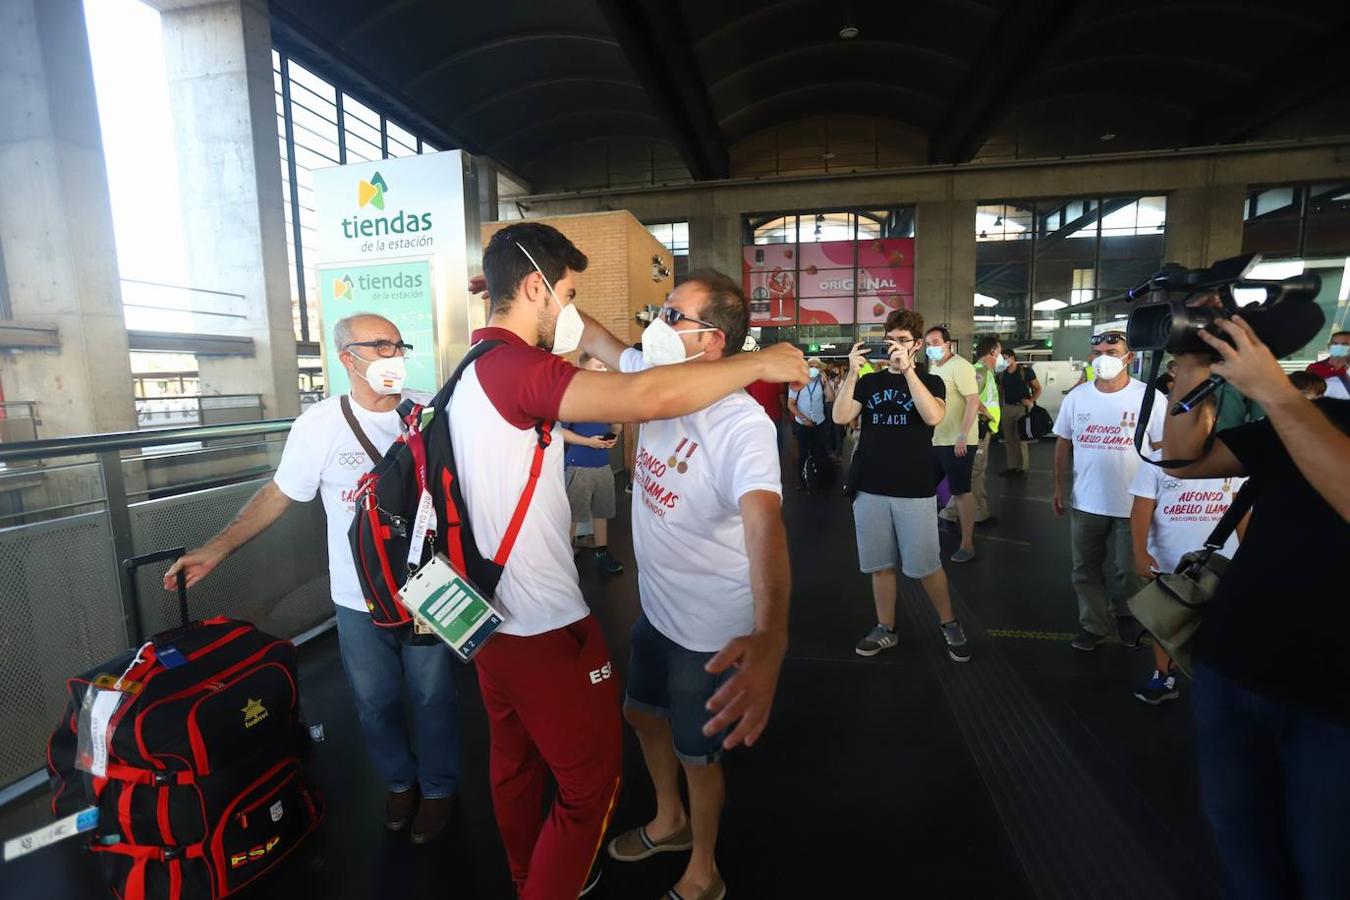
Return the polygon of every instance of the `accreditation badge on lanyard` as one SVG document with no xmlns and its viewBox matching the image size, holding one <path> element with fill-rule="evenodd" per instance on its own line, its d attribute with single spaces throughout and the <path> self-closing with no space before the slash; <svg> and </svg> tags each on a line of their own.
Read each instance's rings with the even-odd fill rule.
<svg viewBox="0 0 1350 900">
<path fill-rule="evenodd" d="M 451 648 L 461 660 L 468 662 L 503 623 L 503 617 L 469 580 L 459 574 L 444 555 L 438 553 L 410 577 L 400 592 L 399 599 L 425 631 L 433 633 Z"/>
</svg>

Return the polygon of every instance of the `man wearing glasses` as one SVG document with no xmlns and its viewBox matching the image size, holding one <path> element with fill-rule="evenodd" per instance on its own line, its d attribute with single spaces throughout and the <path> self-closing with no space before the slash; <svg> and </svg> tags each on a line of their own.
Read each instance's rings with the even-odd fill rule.
<svg viewBox="0 0 1350 900">
<path fill-rule="evenodd" d="M 923 369 L 916 360 L 923 338 L 923 317 L 912 309 L 893 310 L 885 324 L 885 368 L 860 376 L 866 364 L 865 344 L 855 344 L 849 356 L 850 369 L 833 410 L 835 423 L 843 424 L 860 418 L 861 432 L 848 488 L 856 492 L 853 506 L 860 570 L 871 577 L 877 623 L 855 647 L 856 654 L 869 657 L 896 646 L 897 569 L 921 582 L 936 613 L 951 660 L 962 663 L 972 659 L 968 641 L 952 607 L 948 581 L 940 559 L 936 495 L 939 473 L 932 461 L 934 429 L 946 415 L 947 388 L 942 378 Z"/>
<path fill-rule="evenodd" d="M 342 660 L 372 763 L 387 786 L 385 825 L 390 832 L 409 827 L 413 843 L 424 843 L 443 831 L 449 821 L 460 776 L 460 746 L 457 703 L 450 650 L 434 637 L 422 644 L 406 642 L 417 639 L 373 625 L 359 582 L 348 538 L 359 476 L 369 472 L 402 432 L 397 407 L 404 397 L 426 402 L 428 394 L 404 390 L 406 345 L 394 323 L 376 314 L 355 314 L 335 323 L 334 343 L 351 382 L 350 393 L 325 399 L 304 412 L 291 427 L 275 477 L 249 500 L 233 522 L 208 542 L 180 558 L 164 576 L 165 589 L 173 589 L 177 571 L 185 570 L 189 587 L 203 579 L 229 555 L 277 521 L 292 504 L 321 496 L 326 515 L 331 596 L 334 601 Z M 412 723 L 405 717 L 404 692 L 411 699 Z"/>
<path fill-rule="evenodd" d="M 1106 330 L 1091 336 L 1091 362 L 1096 376 L 1091 382 L 1069 392 L 1060 409 L 1053 429 L 1057 439 L 1054 464 L 1055 486 L 1053 506 L 1056 515 L 1071 514 L 1072 580 L 1079 606 L 1080 632 L 1070 646 L 1081 651 L 1093 651 L 1102 641 L 1120 639 L 1117 617 L 1128 617 L 1124 601 L 1143 587 L 1145 581 L 1135 573 L 1129 521 L 1133 500 L 1129 490 L 1140 462 L 1134 443 L 1135 427 L 1145 392 L 1155 388 L 1131 377 L 1128 366 L 1135 360 L 1122 331 Z M 1161 441 L 1167 399 L 1158 396 L 1146 434 L 1155 445 Z"/>
<path fill-rule="evenodd" d="M 656 816 L 610 841 L 608 855 L 621 862 L 635 862 L 659 853 L 692 850 L 687 866 L 670 894 L 691 900 L 716 900 L 727 893 L 714 859 L 725 788 L 722 752 L 756 742 L 767 725 L 786 646 L 790 572 L 781 507 L 782 482 L 775 427 L 754 398 L 740 390 L 697 412 L 641 426 L 635 472 L 632 524 L 642 612 L 633 628 L 624 713 L 639 739 L 655 793 Z M 642 338 L 642 350 L 629 349 L 608 334 L 588 333 L 589 349 L 609 365 L 630 373 L 663 372 L 689 378 L 700 371 L 763 354 L 741 354 L 749 324 L 748 305 L 738 284 L 718 272 L 702 271 L 692 273 L 671 295 Z M 689 786 L 688 812 L 681 798 L 679 776 L 682 770 Z"/>
<path fill-rule="evenodd" d="M 562 440 L 547 445 L 541 475 L 495 595 L 506 621 L 474 658 L 489 723 L 493 807 L 520 900 L 572 900 L 593 886 L 600 875 L 592 866 L 617 798 L 623 761 L 618 681 L 604 635 L 582 596 L 568 534 L 571 515 L 564 479 Z M 559 231 L 539 222 L 507 225 L 493 236 L 482 257 L 491 306 L 488 327 L 474 332 L 474 341 L 501 340 L 467 368 L 449 406 L 449 426 L 467 510 L 480 551 L 493 554 L 505 534 L 540 439 L 536 426 L 546 421 L 643 422 L 687 416 L 733 394 L 744 399 L 766 431 L 770 459 L 777 460 L 772 428 L 743 388 L 758 379 L 779 383 L 807 379 L 803 354 L 788 344 L 690 366 L 655 365 L 640 372 L 614 372 L 625 346 L 576 308 L 577 276 L 588 267 L 588 258 Z M 634 486 L 635 517 L 650 502 L 668 518 L 679 515 L 690 490 L 709 492 L 720 477 L 705 468 L 710 448 L 674 444 L 638 456 L 638 475 L 660 468 L 665 484 Z M 716 732 L 744 716 L 753 735 L 768 712 L 762 689 L 764 674 L 777 672 L 772 641 L 764 637 L 750 650 L 723 655 L 723 667 L 740 666 L 728 683 L 761 685 L 755 704 L 734 703 L 717 721 Z M 657 318 L 643 336 L 643 356 L 651 362 L 680 362 L 689 350 L 709 357 L 720 344 L 703 331 L 685 345 L 683 326 Z M 696 573 L 713 567 L 684 547 L 660 550 L 680 572 L 682 594 L 703 609 L 724 598 L 693 586 Z M 605 372 L 579 369 L 560 357 L 580 348 L 612 368 Z M 635 548 L 645 586 L 658 552 L 642 542 L 635 523 Z M 558 787 L 550 813 L 542 814 L 550 772 Z M 742 622 L 742 607 L 732 604 L 716 620 Z M 767 631 L 779 626 L 776 617 L 758 623 Z"/>
</svg>

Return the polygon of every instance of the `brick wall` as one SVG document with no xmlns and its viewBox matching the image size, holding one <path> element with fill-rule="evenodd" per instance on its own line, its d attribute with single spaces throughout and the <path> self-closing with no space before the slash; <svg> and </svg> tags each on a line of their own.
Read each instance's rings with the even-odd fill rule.
<svg viewBox="0 0 1350 900">
<path fill-rule="evenodd" d="M 637 310 L 650 303 L 659 305 L 673 286 L 673 275 L 654 283 L 651 278 L 651 256 L 659 253 L 668 266 L 674 268 L 669 252 L 627 210 L 563 216 L 531 220 L 554 226 L 565 235 L 589 258 L 588 269 L 577 277 L 577 306 L 626 342 L 637 342 L 641 329 L 634 320 Z M 494 222 L 482 225 L 482 239 L 485 246 L 496 231 L 513 223 Z"/>
</svg>

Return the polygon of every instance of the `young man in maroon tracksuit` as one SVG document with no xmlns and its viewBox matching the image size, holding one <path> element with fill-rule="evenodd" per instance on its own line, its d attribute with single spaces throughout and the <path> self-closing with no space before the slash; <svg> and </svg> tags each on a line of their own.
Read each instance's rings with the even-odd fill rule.
<svg viewBox="0 0 1350 900">
<path fill-rule="evenodd" d="M 518 893 L 523 900 L 571 900 L 592 887 L 599 873 L 591 870 L 618 795 L 621 766 L 620 696 L 606 643 L 582 596 L 568 535 L 571 515 L 564 482 L 563 441 L 555 440 L 548 448 L 533 498 L 494 598 L 506 621 L 475 658 L 489 723 L 491 743 L 490 774 L 495 812 Z M 579 370 L 557 355 L 575 350 L 585 330 L 602 328 L 574 308 L 575 275 L 587 267 L 587 258 L 559 231 L 541 223 L 521 223 L 499 230 L 484 252 L 484 270 L 491 301 L 490 323 L 472 339 L 504 341 L 470 366 L 453 396 L 448 417 L 464 499 L 481 553 L 495 555 L 521 494 L 537 443 L 536 424 L 546 421 L 638 422 L 677 417 L 701 409 L 759 379 L 776 382 L 803 381 L 807 376 L 803 355 L 787 344 L 697 367 L 664 367 L 633 374 Z M 540 813 L 549 772 L 558 784 L 557 796 L 546 819 Z"/>
</svg>

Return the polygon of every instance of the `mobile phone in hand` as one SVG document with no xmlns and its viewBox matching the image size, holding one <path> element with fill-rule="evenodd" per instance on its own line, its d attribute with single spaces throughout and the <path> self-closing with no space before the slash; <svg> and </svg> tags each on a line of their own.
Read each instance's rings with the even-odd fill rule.
<svg viewBox="0 0 1350 900">
<path fill-rule="evenodd" d="M 611 441 L 616 440 L 618 436 L 617 433 L 611 431 L 603 435 L 601 439 L 605 441 Z"/>
</svg>

